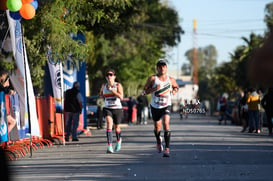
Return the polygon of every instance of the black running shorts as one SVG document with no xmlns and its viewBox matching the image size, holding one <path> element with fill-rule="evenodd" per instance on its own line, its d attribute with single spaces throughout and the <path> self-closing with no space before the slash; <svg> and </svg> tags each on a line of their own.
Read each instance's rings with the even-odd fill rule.
<svg viewBox="0 0 273 181">
<path fill-rule="evenodd" d="M 124 116 L 123 115 L 123 109 L 115 109 L 103 108 L 103 113 L 104 119 L 107 115 L 108 116 L 112 117 L 113 121 L 113 123 L 117 125 L 121 123 Z"/>
<path fill-rule="evenodd" d="M 163 116 L 167 114 L 168 115 L 170 115 L 171 111 L 171 106 L 168 106 L 164 108 L 159 108 L 161 109 L 153 108 L 151 105 L 151 110 L 153 121 L 159 121 Z"/>
</svg>

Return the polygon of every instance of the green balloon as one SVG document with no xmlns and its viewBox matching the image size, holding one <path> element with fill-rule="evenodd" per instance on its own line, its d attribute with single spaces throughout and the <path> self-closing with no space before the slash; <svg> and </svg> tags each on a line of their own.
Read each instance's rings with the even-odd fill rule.
<svg viewBox="0 0 273 181">
<path fill-rule="evenodd" d="M 10 11 L 14 12 L 19 11 L 22 6 L 22 4 L 21 0 L 7 0 L 7 7 Z"/>
</svg>

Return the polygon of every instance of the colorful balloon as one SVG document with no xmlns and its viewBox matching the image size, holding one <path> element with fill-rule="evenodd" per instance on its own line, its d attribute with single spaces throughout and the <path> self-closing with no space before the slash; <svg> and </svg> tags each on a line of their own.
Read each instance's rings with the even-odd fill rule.
<svg viewBox="0 0 273 181">
<path fill-rule="evenodd" d="M 38 1 L 37 0 L 33 0 L 30 4 L 34 7 L 35 10 L 37 10 L 38 6 Z"/>
<path fill-rule="evenodd" d="M 36 12 L 34 8 L 31 4 L 23 4 L 19 12 L 20 12 L 21 16 L 25 19 L 32 19 L 35 15 Z"/>
<path fill-rule="evenodd" d="M 8 9 L 13 12 L 19 11 L 22 6 L 22 4 L 21 0 L 7 0 L 7 4 L 6 4 Z"/>
<path fill-rule="evenodd" d="M 23 4 L 27 4 L 32 2 L 34 0 L 21 0 Z"/>
</svg>

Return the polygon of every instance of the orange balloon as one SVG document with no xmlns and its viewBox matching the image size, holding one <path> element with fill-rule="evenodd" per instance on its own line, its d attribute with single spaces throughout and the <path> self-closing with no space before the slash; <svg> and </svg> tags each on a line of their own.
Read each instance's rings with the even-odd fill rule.
<svg viewBox="0 0 273 181">
<path fill-rule="evenodd" d="M 20 10 L 19 11 L 21 16 L 25 19 L 32 19 L 35 15 L 36 12 L 34 7 L 30 4 L 23 4 Z"/>
<path fill-rule="evenodd" d="M 27 4 L 32 2 L 34 0 L 21 0 L 22 2 L 22 4 Z"/>
<path fill-rule="evenodd" d="M 7 0 L 0 0 L 0 10 L 7 10 L 8 9 L 6 5 L 7 4 Z"/>
</svg>

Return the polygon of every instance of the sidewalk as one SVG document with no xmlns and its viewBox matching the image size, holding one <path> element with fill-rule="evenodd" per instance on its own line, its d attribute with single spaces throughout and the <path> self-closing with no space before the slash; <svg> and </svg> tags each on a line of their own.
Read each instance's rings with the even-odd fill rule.
<svg viewBox="0 0 273 181">
<path fill-rule="evenodd" d="M 123 126 L 122 131 L 123 142 L 122 148 L 119 152 L 112 154 L 106 154 L 106 143 L 105 130 L 91 130 L 92 136 L 80 136 L 80 142 L 70 142 L 65 145 L 55 145 L 52 147 L 34 151 L 31 159 L 27 156 L 19 160 L 10 162 L 14 181 L 49 180 L 159 180 L 211 181 L 221 180 L 228 181 L 247 181 L 251 180 L 264 181 L 272 181 L 273 159 L 273 138 L 268 136 L 267 133 L 258 134 L 240 133 L 241 127 L 232 125 L 218 125 L 216 118 L 192 116 L 185 120 L 179 120 L 178 114 L 173 114 L 171 125 L 172 134 L 171 141 L 171 158 L 163 158 L 162 154 L 158 154 L 155 149 L 155 139 L 153 133 L 153 126 L 151 121 L 146 125 Z M 115 135 L 113 138 L 115 146 Z"/>
</svg>

